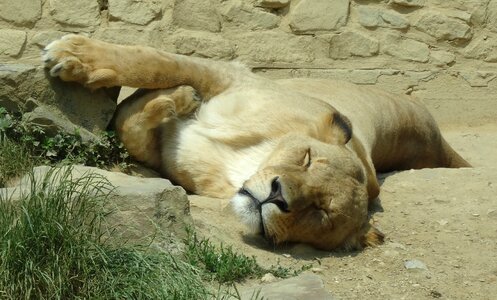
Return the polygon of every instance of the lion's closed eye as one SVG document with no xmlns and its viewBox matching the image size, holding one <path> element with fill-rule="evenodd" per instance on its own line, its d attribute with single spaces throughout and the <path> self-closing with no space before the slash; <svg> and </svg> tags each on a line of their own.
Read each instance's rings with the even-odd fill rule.
<svg viewBox="0 0 497 300">
<path fill-rule="evenodd" d="M 306 152 L 304 156 L 302 166 L 306 168 L 306 169 L 310 167 L 311 163 L 311 151 L 309 147 Z"/>
</svg>

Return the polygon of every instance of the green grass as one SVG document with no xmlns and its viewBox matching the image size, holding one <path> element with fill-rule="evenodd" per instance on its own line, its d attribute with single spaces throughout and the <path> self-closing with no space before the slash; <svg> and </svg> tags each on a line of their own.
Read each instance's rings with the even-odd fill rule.
<svg viewBox="0 0 497 300">
<path fill-rule="evenodd" d="M 255 257 L 248 257 L 242 254 L 237 253 L 230 247 L 222 245 L 217 247 L 207 239 L 199 239 L 192 230 L 188 230 L 188 237 L 186 241 L 187 248 L 185 252 L 186 259 L 190 264 L 206 271 L 205 274 L 211 277 L 221 283 L 228 283 L 239 282 L 251 277 L 262 276 L 266 270 L 256 263 Z"/>
<path fill-rule="evenodd" d="M 101 238 L 107 233 L 103 221 L 107 213 L 104 208 L 109 191 L 113 188 L 102 178 L 92 175 L 77 179 L 71 178 L 70 168 L 63 172 L 52 172 L 42 179 L 35 179 L 35 183 L 31 184 L 31 190 L 18 201 L 11 201 L 4 195 L 0 195 L 0 298 L 5 299 L 202 299 L 211 294 L 202 281 L 199 270 L 167 253 L 152 251 L 147 248 L 131 247 L 107 243 Z"/>
<path fill-rule="evenodd" d="M 22 144 L 16 143 L 5 137 L 0 137 L 0 188 L 6 185 L 9 180 L 20 176 L 33 168 L 37 164 L 38 160 L 37 158 L 32 156 L 29 150 Z"/>
</svg>

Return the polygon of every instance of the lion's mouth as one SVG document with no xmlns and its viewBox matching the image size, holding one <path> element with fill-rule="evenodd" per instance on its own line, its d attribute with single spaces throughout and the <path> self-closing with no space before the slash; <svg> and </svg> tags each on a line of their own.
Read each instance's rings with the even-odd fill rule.
<svg viewBox="0 0 497 300">
<path fill-rule="evenodd" d="M 271 191 L 268 197 L 264 201 L 260 201 L 246 188 L 242 187 L 238 192 L 238 194 L 248 197 L 252 202 L 251 202 L 257 212 L 258 212 L 260 225 L 260 234 L 265 237 L 267 237 L 267 230 L 266 226 L 264 222 L 263 211 L 263 206 L 270 203 L 277 206 L 281 212 L 286 213 L 290 212 L 287 201 L 285 199 L 282 194 L 281 184 L 276 176 L 271 183 Z"/>
</svg>

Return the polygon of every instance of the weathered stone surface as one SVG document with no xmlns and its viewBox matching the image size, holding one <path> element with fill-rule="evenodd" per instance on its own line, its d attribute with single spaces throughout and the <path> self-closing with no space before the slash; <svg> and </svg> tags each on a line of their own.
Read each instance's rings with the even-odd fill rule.
<svg viewBox="0 0 497 300">
<path fill-rule="evenodd" d="M 188 201 L 185 191 L 180 187 L 172 185 L 168 180 L 160 178 L 143 178 L 130 176 L 122 173 L 111 172 L 92 167 L 80 166 L 71 166 L 71 179 L 74 180 L 92 174 L 105 178 L 114 188 L 111 193 L 106 207 L 114 212 L 106 217 L 110 227 L 114 229 L 113 238 L 119 237 L 131 242 L 145 242 L 155 236 L 155 242 L 160 242 L 173 238 L 184 237 L 185 226 L 191 224 Z M 20 180 L 19 186 L 3 190 L 14 196 L 12 200 L 16 200 L 22 192 L 29 192 L 31 178 L 27 176 Z M 34 177 L 37 183 L 44 178 L 52 168 L 43 166 L 34 168 Z M 60 176 L 68 168 L 64 167 L 54 173 L 59 175 L 50 178 L 59 179 L 50 181 L 57 185 L 60 181 Z"/>
<path fill-rule="evenodd" d="M 463 54 L 467 58 L 478 59 L 483 60 L 487 62 L 497 62 L 497 37 L 493 34 L 485 34 L 484 34 L 474 38 L 472 40 L 465 48 Z"/>
<path fill-rule="evenodd" d="M 289 18 L 290 22 L 289 24 L 293 32 L 300 33 L 329 30 L 334 30 L 338 29 L 346 24 L 349 10 L 349 0 L 337 0 L 333 1 L 325 0 L 301 0 L 291 11 Z"/>
<path fill-rule="evenodd" d="M 483 17 L 485 22 L 487 22 L 487 26 L 486 27 L 490 30 L 494 32 L 497 32 L 497 0 L 490 0 L 487 7 L 485 11 L 485 15 Z"/>
<path fill-rule="evenodd" d="M 396 70 L 387 69 L 383 69 L 381 70 L 354 70 L 350 72 L 350 76 L 349 80 L 357 84 L 375 84 L 378 82 L 378 78 L 383 75 L 393 75 L 398 73 L 400 71 Z"/>
<path fill-rule="evenodd" d="M 49 106 L 39 106 L 39 103 L 33 99 L 29 99 L 30 101 L 24 107 L 30 106 L 29 112 L 23 114 L 23 120 L 33 124 L 42 126 L 45 132 L 49 136 L 55 136 L 59 132 L 63 131 L 69 133 L 78 133 L 84 141 L 92 140 L 98 137 L 84 128 L 77 126 L 66 118 L 61 112 L 56 109 L 53 109 Z"/>
<path fill-rule="evenodd" d="M 347 31 L 340 34 L 336 35 L 331 38 L 330 45 L 330 57 L 337 59 L 341 59 L 346 58 L 350 56 L 358 56 L 365 57 L 372 56 L 377 54 L 379 50 L 379 44 L 378 40 L 372 38 L 362 33 L 355 31 Z"/>
<path fill-rule="evenodd" d="M 414 25 L 419 30 L 429 34 L 439 40 L 467 40 L 471 39 L 472 35 L 471 27 L 461 20 L 449 17 L 446 15 L 438 12 L 432 11 L 424 13 L 421 17 Z"/>
<path fill-rule="evenodd" d="M 99 16 L 100 16 L 98 1 L 90 0 L 66 1 L 68 0 L 50 0 L 49 5 L 50 13 L 55 21 L 63 25 L 79 27 L 89 27 L 98 25 L 100 22 Z"/>
<path fill-rule="evenodd" d="M 225 8 L 222 13 L 222 15 L 225 21 L 224 26 L 232 26 L 247 29 L 253 30 L 266 29 L 271 29 L 277 27 L 281 18 L 273 14 L 269 13 L 263 10 L 255 8 L 241 0 L 237 0 L 229 3 Z"/>
<path fill-rule="evenodd" d="M 41 48 L 41 49 L 45 47 L 51 42 L 55 40 L 60 38 L 67 33 L 59 31 L 40 31 L 30 38 L 29 43 L 32 44 L 36 45 Z"/>
<path fill-rule="evenodd" d="M 364 6 L 360 6 L 358 9 L 359 21 L 362 26 L 367 27 L 384 27 L 389 28 L 404 29 L 410 26 L 409 20 L 401 14 L 394 11 L 379 9 L 374 7 Z"/>
<path fill-rule="evenodd" d="M 395 57 L 408 61 L 423 62 L 427 62 L 429 59 L 430 52 L 427 44 L 413 40 L 408 39 L 404 39 L 399 36 L 393 35 L 388 35 L 386 38 L 386 43 L 382 47 L 382 52 Z"/>
<path fill-rule="evenodd" d="M 6 0 L 0 0 L 0 18 L 13 23 L 17 25 L 31 25 L 41 18 L 42 7 L 41 0 L 18 1 Z"/>
<path fill-rule="evenodd" d="M 234 39 L 234 43 L 238 46 L 237 51 L 238 56 L 244 60 L 260 63 L 289 62 L 287 63 L 308 62 L 312 61 L 315 57 L 314 51 L 319 51 L 319 47 L 325 47 L 325 42 L 323 45 L 317 44 L 317 41 L 308 36 L 297 36 L 289 35 L 273 32 L 256 32 L 241 35 Z"/>
<path fill-rule="evenodd" d="M 199 1 L 195 0 L 176 0 L 175 2 L 173 14 L 173 23 L 182 28 L 215 32 L 220 31 L 221 27 L 220 18 L 216 9 L 216 6 L 212 0 Z"/>
<path fill-rule="evenodd" d="M 0 29 L 0 58 L 3 56 L 15 57 L 20 54 L 26 42 L 26 32 L 20 30 Z"/>
<path fill-rule="evenodd" d="M 63 116 L 73 124 L 94 133 L 105 129 L 112 117 L 115 107 L 115 100 L 118 94 L 113 90 L 114 95 L 108 90 L 102 89 L 92 92 L 78 84 L 63 82 L 55 78 L 49 77 L 42 68 L 31 65 L 13 64 L 0 64 L 0 106 L 4 106 L 11 111 L 18 111 L 19 108 L 25 110 L 27 101 L 33 102 L 46 105 L 50 107 L 50 114 L 54 115 Z"/>
<path fill-rule="evenodd" d="M 149 23 L 160 15 L 161 11 L 160 3 L 158 1 L 154 0 L 143 1 L 139 0 L 109 0 L 108 3 L 109 8 L 109 13 L 111 20 L 115 19 L 134 24 L 145 25 Z"/>
<path fill-rule="evenodd" d="M 431 51 L 430 54 L 430 58 L 431 62 L 437 66 L 443 66 L 448 65 L 454 62 L 456 58 L 454 54 L 447 51 L 443 51 L 439 50 L 440 51 Z"/>
<path fill-rule="evenodd" d="M 323 281 L 319 276 L 312 274 L 302 274 L 302 275 L 277 282 L 264 285 L 260 285 L 241 291 L 241 299 L 252 299 L 253 295 L 257 294 L 264 299 L 285 299 L 308 300 L 316 299 L 323 300 L 331 300 L 335 298 L 325 290 Z"/>
<path fill-rule="evenodd" d="M 486 87 L 490 84 L 488 83 L 496 78 L 497 78 L 497 73 L 493 72 L 485 71 L 463 71 L 465 72 L 460 72 L 460 76 L 469 83 L 470 86 L 475 87 Z"/>
<path fill-rule="evenodd" d="M 393 4 L 402 6 L 411 7 L 423 7 L 425 4 L 425 0 L 390 0 L 389 3 L 389 4 Z"/>
<path fill-rule="evenodd" d="M 258 6 L 266 8 L 277 9 L 285 7 L 290 3 L 290 0 L 257 0 L 255 4 Z"/>
<path fill-rule="evenodd" d="M 235 55 L 235 49 L 231 42 L 217 35 L 211 33 L 207 35 L 205 32 L 189 31 L 185 31 L 175 36 L 174 44 L 176 47 L 176 52 L 180 54 L 197 56 L 210 58 L 225 59 L 232 59 Z"/>
</svg>

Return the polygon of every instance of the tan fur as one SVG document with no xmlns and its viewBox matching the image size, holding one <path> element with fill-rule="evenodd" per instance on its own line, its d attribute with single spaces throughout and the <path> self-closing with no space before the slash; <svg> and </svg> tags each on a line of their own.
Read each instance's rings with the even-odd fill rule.
<svg viewBox="0 0 497 300">
<path fill-rule="evenodd" d="M 116 114 L 116 127 L 120 137 L 133 156 L 194 193 L 217 197 L 231 197 L 234 210 L 249 227 L 277 243 L 288 241 L 305 242 L 322 249 L 355 248 L 377 245 L 383 241 L 383 234 L 367 222 L 367 204 L 380 194 L 375 172 L 427 167 L 469 167 L 468 163 L 452 150 L 443 139 L 435 122 L 424 106 L 416 99 L 406 96 L 394 95 L 374 88 L 327 80 L 295 79 L 272 81 L 259 77 L 238 65 L 166 53 L 148 47 L 115 45 L 75 35 L 68 35 L 46 47 L 43 58 L 52 75 L 67 81 L 77 81 L 91 88 L 122 85 L 159 90 L 139 91 L 120 106 Z M 202 104 L 195 100 L 195 90 L 201 95 Z"/>
</svg>

